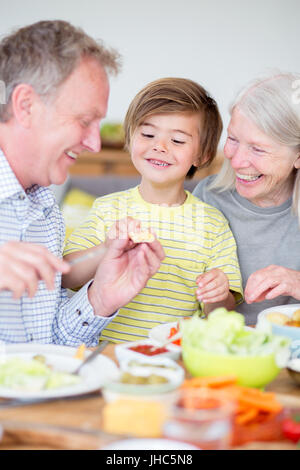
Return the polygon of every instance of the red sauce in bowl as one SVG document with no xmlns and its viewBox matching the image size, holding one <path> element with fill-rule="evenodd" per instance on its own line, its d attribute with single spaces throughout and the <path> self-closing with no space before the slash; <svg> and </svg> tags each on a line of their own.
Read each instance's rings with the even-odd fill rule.
<svg viewBox="0 0 300 470">
<path fill-rule="evenodd" d="M 152 356 L 168 352 L 168 350 L 164 347 L 159 348 L 159 347 L 156 348 L 151 345 L 144 344 L 146 345 L 141 345 L 133 346 L 129 348 L 131 350 L 148 356 Z"/>
</svg>

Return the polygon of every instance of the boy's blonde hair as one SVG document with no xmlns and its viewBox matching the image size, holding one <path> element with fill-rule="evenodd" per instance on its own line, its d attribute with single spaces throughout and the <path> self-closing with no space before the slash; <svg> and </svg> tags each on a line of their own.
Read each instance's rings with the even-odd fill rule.
<svg viewBox="0 0 300 470">
<path fill-rule="evenodd" d="M 201 121 L 201 131 L 199 135 L 199 148 L 198 167 L 192 166 L 187 174 L 188 179 L 192 177 L 198 168 L 204 168 L 210 164 L 216 156 L 218 144 L 222 131 L 222 120 L 216 102 L 201 85 L 191 80 L 182 78 L 163 78 L 150 83 L 141 90 L 135 97 L 131 103 L 127 112 L 124 123 L 125 135 L 125 148 L 130 151 L 130 147 L 132 136 L 139 125 L 149 116 L 159 114 L 184 113 L 190 113 L 199 114 L 199 125 Z"/>
</svg>

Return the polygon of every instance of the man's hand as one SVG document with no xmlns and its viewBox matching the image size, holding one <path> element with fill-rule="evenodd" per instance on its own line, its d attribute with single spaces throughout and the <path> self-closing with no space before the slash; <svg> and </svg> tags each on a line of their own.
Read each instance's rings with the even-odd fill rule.
<svg viewBox="0 0 300 470">
<path fill-rule="evenodd" d="M 55 276 L 56 272 L 66 273 L 70 268 L 68 264 L 62 260 L 56 257 L 49 251 L 45 247 L 25 242 L 10 241 L 4 244 L 0 247 L 0 290 L 10 290 L 14 298 L 19 299 L 26 291 L 30 297 L 33 297 L 37 291 L 38 285 L 38 281 L 43 280 L 49 290 L 54 289 L 55 283 Z"/>
<path fill-rule="evenodd" d="M 256 302 L 260 302 L 264 300 L 270 300 L 280 296 L 290 296 L 300 301 L 300 272 L 298 271 L 283 267 L 282 266 L 270 265 L 251 274 L 247 282 L 245 290 L 245 301 L 249 304 Z"/>
<path fill-rule="evenodd" d="M 157 239 L 151 243 L 143 243 L 135 244 L 129 239 L 128 228 L 121 225 L 120 229 L 122 233 L 122 237 L 110 240 L 108 249 L 106 254 L 98 268 L 93 282 L 89 289 L 88 293 L 90 302 L 94 309 L 96 315 L 104 316 L 108 316 L 132 300 L 145 286 L 150 278 L 157 272 L 164 257 L 164 252 L 162 247 Z"/>
</svg>

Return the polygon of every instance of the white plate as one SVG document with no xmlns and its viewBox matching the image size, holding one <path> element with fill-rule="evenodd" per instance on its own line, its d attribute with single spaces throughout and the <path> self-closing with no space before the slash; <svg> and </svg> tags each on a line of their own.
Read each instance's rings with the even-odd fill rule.
<svg viewBox="0 0 300 470">
<path fill-rule="evenodd" d="M 82 381 L 75 385 L 34 392 L 16 390 L 9 388 L 0 386 L 0 397 L 6 398 L 25 399 L 43 399 L 79 395 L 92 392 L 100 388 L 105 384 L 118 376 L 118 369 L 115 363 L 110 359 L 103 355 L 99 356 L 82 368 L 80 374 Z M 73 372 L 82 361 L 74 358 L 77 349 L 65 346 L 47 345 L 31 343 L 24 344 L 9 344 L 2 347 L 2 358 L 9 359 L 13 357 L 19 357 L 25 360 L 30 360 L 34 355 L 39 354 L 44 355 L 46 360 L 46 364 L 51 365 L 57 370 L 65 372 Z M 87 355 L 91 353 L 88 350 Z"/>
<path fill-rule="evenodd" d="M 258 318 L 263 317 L 269 313 L 273 312 L 277 312 L 285 314 L 291 317 L 294 311 L 298 309 L 300 309 L 300 304 L 287 304 L 283 305 L 280 305 L 268 308 L 262 311 L 258 314 Z"/>
<path fill-rule="evenodd" d="M 292 341 L 291 348 L 297 350 L 300 354 L 300 328 L 286 325 L 280 325 L 270 322 L 266 317 L 269 313 L 274 312 L 283 313 L 291 318 L 295 310 L 300 309 L 300 304 L 289 304 L 287 305 L 281 305 L 269 308 L 262 311 L 258 314 L 257 323 L 257 328 L 263 327 L 264 323 L 266 322 L 272 326 L 272 333 L 276 335 L 285 336 L 289 337 Z"/>
<path fill-rule="evenodd" d="M 201 450 L 196 447 L 184 442 L 174 441 L 166 439 L 140 439 L 130 439 L 117 441 L 112 443 L 101 449 L 102 450 L 166 450 L 170 449 L 175 450 Z"/>
<path fill-rule="evenodd" d="M 162 344 L 168 339 L 170 332 L 171 328 L 173 327 L 177 328 L 177 326 L 178 322 L 174 322 L 170 323 L 167 323 L 159 325 L 151 329 L 149 333 L 149 338 L 154 342 L 158 344 Z M 179 351 L 181 351 L 181 346 L 176 345 L 172 345 Z"/>
</svg>

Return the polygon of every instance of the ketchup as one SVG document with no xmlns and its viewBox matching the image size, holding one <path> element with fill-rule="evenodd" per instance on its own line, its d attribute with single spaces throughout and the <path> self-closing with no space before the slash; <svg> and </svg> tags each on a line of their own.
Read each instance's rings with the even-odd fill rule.
<svg viewBox="0 0 300 470">
<path fill-rule="evenodd" d="M 139 353 L 144 354 L 150 356 L 168 352 L 168 350 L 164 347 L 159 348 L 155 348 L 151 345 L 146 345 L 139 345 L 130 347 L 129 349 Z"/>
</svg>

